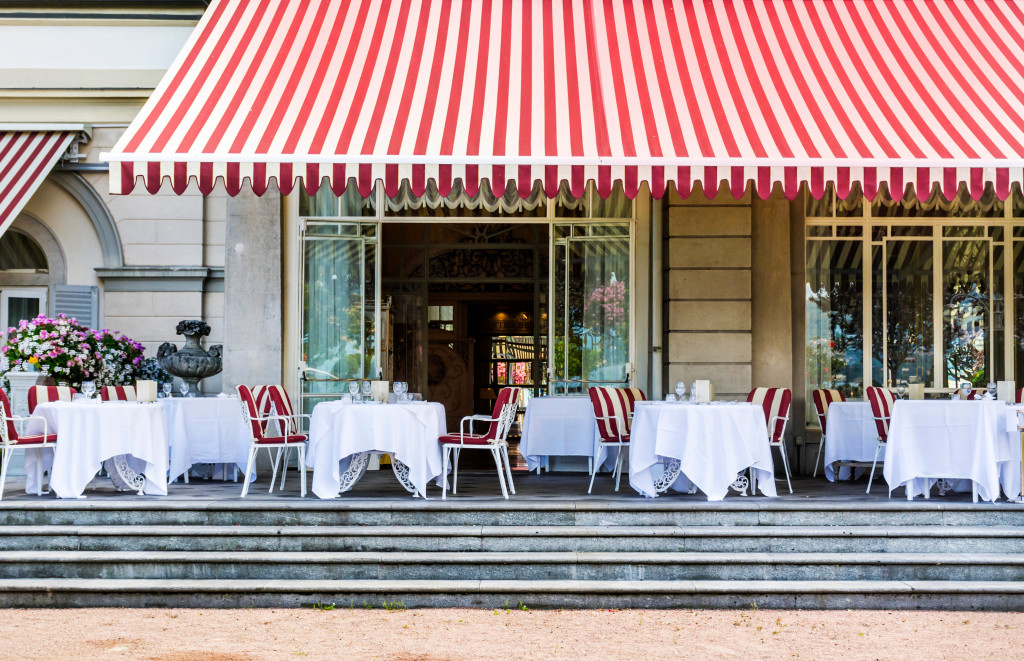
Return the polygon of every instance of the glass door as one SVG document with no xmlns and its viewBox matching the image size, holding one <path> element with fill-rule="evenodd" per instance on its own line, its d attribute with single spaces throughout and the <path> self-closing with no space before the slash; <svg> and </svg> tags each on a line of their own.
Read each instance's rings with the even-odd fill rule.
<svg viewBox="0 0 1024 661">
<path fill-rule="evenodd" d="M 633 378 L 631 356 L 631 224 L 627 222 L 600 222 L 552 224 L 550 299 L 552 303 L 549 324 L 551 357 L 549 394 L 584 394 L 590 385 L 629 386 Z"/>
<path fill-rule="evenodd" d="M 302 234 L 301 323 L 301 366 L 303 370 L 301 394 L 303 412 L 309 413 L 318 402 L 336 398 L 348 390 L 348 384 L 354 380 L 378 378 L 382 369 L 378 348 L 382 346 L 377 315 L 380 308 L 378 242 L 379 230 L 377 222 L 342 222 L 310 219 L 305 221 Z"/>
</svg>

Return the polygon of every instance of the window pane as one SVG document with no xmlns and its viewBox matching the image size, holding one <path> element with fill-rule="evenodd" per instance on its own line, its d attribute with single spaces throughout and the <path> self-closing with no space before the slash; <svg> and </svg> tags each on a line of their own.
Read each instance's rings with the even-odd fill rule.
<svg viewBox="0 0 1024 661">
<path fill-rule="evenodd" d="M 859 241 L 812 241 L 806 245 L 806 329 L 807 337 L 806 364 L 808 393 L 817 388 L 833 388 L 841 390 L 848 397 L 861 397 L 863 393 L 863 243 Z M 817 423 L 813 407 L 807 407 L 808 422 Z"/>
<path fill-rule="evenodd" d="M 944 387 L 955 387 L 966 380 L 975 385 L 984 386 L 988 381 L 986 356 L 990 324 L 989 315 L 988 241 L 948 241 L 943 243 L 943 305 Z"/>
<path fill-rule="evenodd" d="M 933 244 L 929 241 L 891 241 L 885 245 L 887 274 L 882 284 L 885 288 L 885 343 L 882 337 L 872 337 L 876 358 L 881 359 L 881 348 L 886 347 L 884 386 L 894 385 L 901 381 L 931 385 L 934 372 L 933 357 L 934 353 L 932 316 L 933 310 Z M 876 316 L 882 317 L 879 305 L 875 311 Z"/>
</svg>

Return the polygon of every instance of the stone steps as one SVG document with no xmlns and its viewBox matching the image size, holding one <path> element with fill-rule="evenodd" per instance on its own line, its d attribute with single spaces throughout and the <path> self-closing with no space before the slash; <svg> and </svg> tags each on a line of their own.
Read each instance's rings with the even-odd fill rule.
<svg viewBox="0 0 1024 661">
<path fill-rule="evenodd" d="M 337 607 L 426 606 L 517 607 L 691 607 L 1024 609 L 1024 507 L 885 500 L 864 502 L 731 499 L 723 503 L 607 498 L 580 501 L 533 498 L 510 502 L 479 498 L 456 500 L 170 500 L 119 498 L 78 501 L 34 500 L 0 503 L 0 607 L 42 606 L 295 607 L 334 603 Z"/>
<path fill-rule="evenodd" d="M 722 608 L 833 609 L 856 608 L 899 609 L 1012 610 L 1024 609 L 1024 581 L 742 581 L 720 580 L 702 581 L 456 580 L 222 580 L 40 579 L 0 579 L 0 607 L 302 607 L 363 608 L 464 607 L 485 608 L 694 608 L 709 607 Z"/>
<path fill-rule="evenodd" d="M 159 551 L 171 549 L 190 551 L 270 551 L 375 552 L 398 551 L 443 552 L 545 552 L 552 551 L 665 552 L 853 553 L 1016 553 L 1024 551 L 1024 527 L 1008 526 L 544 526 L 154 526 L 53 526 L 0 526 L 0 548 L 7 550 Z"/>
<path fill-rule="evenodd" d="M 0 579 L 61 578 L 69 579 L 214 580 L 468 580 L 705 581 L 709 580 L 844 581 L 1024 581 L 1024 554 L 942 553 L 653 553 L 579 552 L 501 553 L 475 552 L 236 552 L 179 551 L 0 551 Z"/>
</svg>

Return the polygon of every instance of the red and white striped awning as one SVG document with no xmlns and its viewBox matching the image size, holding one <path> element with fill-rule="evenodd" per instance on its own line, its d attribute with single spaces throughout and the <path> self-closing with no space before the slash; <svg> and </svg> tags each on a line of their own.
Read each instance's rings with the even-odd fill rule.
<svg viewBox="0 0 1024 661">
<path fill-rule="evenodd" d="M 684 195 L 698 182 L 712 191 L 724 180 L 740 195 L 750 180 L 763 198 L 779 183 L 791 199 L 805 181 L 816 197 L 833 181 L 844 198 L 855 181 L 871 196 L 884 181 L 898 198 L 907 183 L 926 189 L 937 182 L 949 198 L 963 181 L 977 197 L 990 182 L 1002 199 L 1024 174 L 1024 6 L 1014 0 L 849 0 L 214 0 L 176 61 L 137 118 L 107 157 L 119 165 L 111 175 L 112 193 L 131 193 L 140 178 L 151 193 L 167 178 L 179 194 L 193 177 L 206 194 L 220 178 L 233 196 L 247 179 L 260 195 L 273 177 L 285 194 L 299 184 L 314 192 L 324 180 L 339 194 L 353 177 L 365 195 L 379 179 L 391 193 L 406 179 L 418 195 L 432 178 L 443 194 L 459 178 L 471 195 L 484 177 L 499 191 L 511 180 L 522 192 L 540 181 L 550 196 L 564 180 L 578 193 L 592 179 L 604 196 L 618 180 L 632 197 L 644 181 L 658 197 L 672 181 Z"/>
<path fill-rule="evenodd" d="M 4 233 L 63 154 L 76 134 L 76 131 L 46 130 L 36 130 L 12 131 L 0 130 L 0 236 Z"/>
</svg>

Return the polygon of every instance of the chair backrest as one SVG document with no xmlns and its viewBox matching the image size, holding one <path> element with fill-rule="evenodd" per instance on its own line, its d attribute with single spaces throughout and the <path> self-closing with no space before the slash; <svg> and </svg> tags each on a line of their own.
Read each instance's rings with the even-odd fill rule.
<svg viewBox="0 0 1024 661">
<path fill-rule="evenodd" d="M 822 434 L 826 434 L 827 415 L 829 406 L 835 402 L 845 402 L 845 397 L 841 391 L 833 389 L 817 389 L 812 392 L 812 397 Z"/>
<path fill-rule="evenodd" d="M 518 400 L 510 397 L 508 402 L 504 406 L 499 414 L 497 423 L 492 423 L 492 425 L 497 424 L 496 434 L 490 437 L 497 441 L 502 441 L 506 440 L 516 416 L 518 412 Z"/>
<path fill-rule="evenodd" d="M 747 402 L 761 404 L 769 428 L 770 442 L 777 442 L 781 440 L 784 434 L 789 415 L 792 397 L 791 391 L 787 388 L 757 387 L 748 394 Z"/>
<path fill-rule="evenodd" d="M 35 409 L 39 404 L 51 402 L 62 401 L 70 402 L 74 394 L 77 394 L 76 389 L 65 386 L 41 386 L 37 385 L 30 388 L 27 395 L 29 415 L 34 413 Z"/>
<path fill-rule="evenodd" d="M 0 411 L 4 419 L 5 424 L 0 427 L 0 441 L 5 443 L 18 441 L 18 434 L 13 419 L 13 411 L 6 393 L 0 388 Z"/>
<path fill-rule="evenodd" d="M 626 436 L 630 433 L 631 417 L 637 401 L 642 401 L 646 399 L 642 390 L 638 388 L 624 388 L 591 386 L 588 391 L 594 411 L 599 435 L 605 441 L 615 442 L 622 436 Z"/>
<path fill-rule="evenodd" d="M 1019 404 L 1024 403 L 1021 398 L 1024 398 L 1024 387 L 1017 389 L 1015 395 L 1015 403 Z"/>
<path fill-rule="evenodd" d="M 120 401 L 133 402 L 137 401 L 136 391 L 134 386 L 105 386 L 101 388 L 100 394 L 103 401 Z"/>
<path fill-rule="evenodd" d="M 895 397 L 891 391 L 885 388 L 871 386 L 865 389 L 866 394 L 872 410 L 872 414 L 874 418 L 879 439 L 883 441 L 887 440 L 890 419 L 895 401 Z"/>
<path fill-rule="evenodd" d="M 258 440 L 264 438 L 265 431 L 264 424 L 258 419 L 266 415 L 258 406 L 258 400 L 251 388 L 245 385 L 238 385 L 236 388 L 241 402 L 243 415 L 250 426 L 251 433 L 253 438 Z"/>
<path fill-rule="evenodd" d="M 299 433 L 295 419 L 290 417 L 294 415 L 291 400 L 283 386 L 277 385 L 263 386 L 266 392 L 266 395 L 269 399 L 269 405 L 272 409 L 273 414 L 277 415 L 286 416 L 290 418 L 287 423 L 289 434 L 295 434 Z"/>
<path fill-rule="evenodd" d="M 504 438 L 500 434 L 503 421 L 503 417 L 507 412 L 506 407 L 511 404 L 513 408 L 517 411 L 518 407 L 519 394 L 521 389 L 517 387 L 505 387 L 499 391 L 491 417 L 492 421 L 488 429 L 487 438 L 500 440 Z M 511 419 L 508 426 L 511 427 L 511 422 L 516 415 L 512 414 Z M 505 435 L 509 432 L 506 428 Z"/>
</svg>

